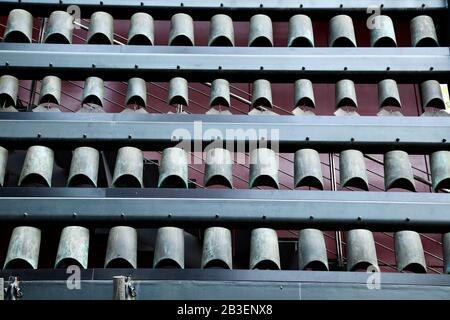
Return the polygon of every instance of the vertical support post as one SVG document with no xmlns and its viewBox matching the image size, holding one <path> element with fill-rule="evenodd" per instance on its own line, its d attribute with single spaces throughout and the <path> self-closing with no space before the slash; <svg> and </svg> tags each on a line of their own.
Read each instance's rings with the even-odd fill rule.
<svg viewBox="0 0 450 320">
<path fill-rule="evenodd" d="M 344 266 L 342 250 L 342 235 L 340 231 L 336 231 L 335 233 L 336 247 L 337 260 L 339 269 L 343 269 Z M 335 171 L 334 154 L 330 152 L 329 157 L 330 175 L 331 187 L 332 191 L 336 191 L 337 189 Z"/>
<path fill-rule="evenodd" d="M 130 277 L 120 276 L 114 276 L 113 281 L 113 300 L 134 300 L 136 296 L 136 291 Z"/>
</svg>

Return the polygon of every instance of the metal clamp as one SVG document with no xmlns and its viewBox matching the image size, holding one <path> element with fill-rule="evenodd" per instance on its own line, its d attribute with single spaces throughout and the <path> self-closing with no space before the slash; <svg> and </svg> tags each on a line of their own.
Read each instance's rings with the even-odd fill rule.
<svg viewBox="0 0 450 320">
<path fill-rule="evenodd" d="M 130 276 L 115 276 L 113 279 L 113 288 L 114 286 L 113 299 L 116 300 L 134 300 L 137 295 L 135 286 L 134 285 L 132 281 Z"/>
<path fill-rule="evenodd" d="M 19 284 L 20 282 L 18 278 L 19 277 L 10 277 L 9 280 L 10 283 L 7 288 L 4 289 L 5 293 L 5 300 L 17 300 L 23 297 L 23 294 Z"/>
</svg>

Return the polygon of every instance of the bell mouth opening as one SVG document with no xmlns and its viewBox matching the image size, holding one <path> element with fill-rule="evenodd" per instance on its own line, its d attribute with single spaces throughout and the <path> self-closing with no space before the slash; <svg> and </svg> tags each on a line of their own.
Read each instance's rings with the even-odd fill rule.
<svg viewBox="0 0 450 320">
<path fill-rule="evenodd" d="M 68 186 L 71 187 L 96 187 L 96 184 L 87 176 L 83 174 L 77 174 L 72 177 L 68 183 Z"/>
<path fill-rule="evenodd" d="M 324 188 L 322 183 L 317 177 L 313 176 L 307 176 L 303 178 L 296 184 L 295 188 L 302 187 L 309 187 L 314 188 L 319 190 L 323 190 Z"/>
<path fill-rule="evenodd" d="M 180 105 L 187 106 L 188 104 L 188 100 L 181 96 L 175 96 L 170 99 L 169 104 L 174 105 Z"/>
<path fill-rule="evenodd" d="M 277 181 L 272 177 L 268 175 L 260 175 L 256 179 L 255 178 L 251 184 L 251 188 L 260 187 L 262 186 L 269 187 L 276 189 L 280 188 L 279 187 Z"/>
<path fill-rule="evenodd" d="M 128 45 L 147 45 L 152 46 L 153 44 L 153 43 L 146 35 L 140 34 L 139 34 L 132 36 L 128 41 Z"/>
<path fill-rule="evenodd" d="M 419 263 L 411 263 L 407 265 L 400 271 L 414 273 L 426 273 L 426 268 L 422 265 Z"/>
<path fill-rule="evenodd" d="M 297 37 L 290 42 L 289 47 L 314 47 L 314 46 L 310 40 L 308 38 L 304 37 Z"/>
<path fill-rule="evenodd" d="M 30 173 L 21 180 L 20 185 L 20 186 L 25 187 L 50 187 L 50 185 L 46 179 L 41 175 L 36 173 Z"/>
<path fill-rule="evenodd" d="M 4 42 L 15 43 L 31 43 L 31 41 L 23 32 L 19 31 L 11 31 L 5 36 L 3 40 Z"/>
<path fill-rule="evenodd" d="M 51 104 L 58 106 L 59 106 L 59 103 L 57 99 L 51 94 L 47 94 L 42 96 L 41 96 L 39 100 L 39 104 L 44 104 L 42 105 Z"/>
<path fill-rule="evenodd" d="M 386 98 L 382 103 L 380 107 L 383 108 L 396 108 L 400 109 L 401 108 L 401 104 L 400 103 L 396 98 L 390 97 L 388 98 Z"/>
<path fill-rule="evenodd" d="M 445 109 L 445 104 L 443 100 L 438 98 L 433 98 L 435 99 L 430 100 L 426 106 L 424 106 L 424 108 L 428 108 L 441 109 L 439 110 Z"/>
<path fill-rule="evenodd" d="M 268 259 L 264 259 L 266 260 L 263 260 L 254 265 L 253 269 L 264 270 L 280 270 L 280 267 L 273 261 Z"/>
<path fill-rule="evenodd" d="M 221 175 L 215 175 L 211 177 L 210 177 L 206 183 L 205 182 L 205 187 L 214 186 L 224 186 L 231 189 L 232 187 L 232 183 L 225 177 Z"/>
<path fill-rule="evenodd" d="M 142 108 L 144 108 L 146 107 L 146 103 L 142 97 L 136 96 L 132 96 L 127 102 L 127 106 L 130 107 L 138 106 Z"/>
<path fill-rule="evenodd" d="M 167 258 L 163 259 L 162 259 L 157 263 L 155 264 L 154 268 L 157 269 L 183 269 L 183 268 L 178 262 L 173 259 Z"/>
<path fill-rule="evenodd" d="M 71 44 L 71 42 L 67 37 L 60 33 L 54 33 L 50 35 L 45 39 L 45 43 L 54 44 Z"/>
<path fill-rule="evenodd" d="M 180 176 L 176 175 L 170 175 L 166 177 L 159 183 L 158 187 L 161 188 L 188 188 L 188 186 L 186 183 Z"/>
<path fill-rule="evenodd" d="M 344 98 L 340 100 L 337 106 L 337 108 L 342 108 L 346 107 L 357 108 L 356 102 L 353 99 L 349 98 Z"/>
<path fill-rule="evenodd" d="M 332 44 L 331 47 L 356 47 L 352 40 L 346 37 L 340 37 L 336 39 L 335 39 Z"/>
<path fill-rule="evenodd" d="M 450 189 L 450 177 L 448 178 L 446 178 L 440 181 L 435 187 L 435 191 L 437 190 L 446 189 Z"/>
<path fill-rule="evenodd" d="M 329 270 L 327 265 L 323 262 L 318 260 L 315 260 L 310 262 L 303 267 L 303 270 L 320 271 L 327 271 Z"/>
<path fill-rule="evenodd" d="M 430 37 L 427 37 L 423 38 L 417 42 L 416 47 L 438 47 L 439 45 L 436 40 Z"/>
<path fill-rule="evenodd" d="M 135 266 L 133 266 L 131 262 L 126 259 L 122 258 L 115 258 L 111 260 L 106 264 L 105 268 L 127 268 L 135 268 Z"/>
<path fill-rule="evenodd" d="M 260 36 L 256 38 L 249 44 L 249 47 L 272 47 L 273 45 L 269 38 L 262 36 Z"/>
<path fill-rule="evenodd" d="M 315 108 L 315 104 L 313 100 L 312 99 L 308 97 L 303 97 L 305 98 L 302 98 L 297 102 L 296 107 L 306 107 L 314 109 Z"/>
<path fill-rule="evenodd" d="M 230 38 L 229 38 L 225 36 L 219 36 L 213 39 L 212 39 L 209 45 L 209 46 L 224 47 L 233 47 L 234 45 Z"/>
<path fill-rule="evenodd" d="M 373 47 L 397 47 L 397 45 L 395 41 L 390 37 L 382 37 L 378 39 L 377 39 L 373 45 Z"/>
<path fill-rule="evenodd" d="M 216 97 L 210 102 L 210 106 L 212 107 L 223 106 L 228 107 L 230 106 L 228 100 L 222 97 Z"/>
<path fill-rule="evenodd" d="M 169 45 L 172 46 L 194 46 L 194 44 L 190 38 L 188 36 L 184 35 L 179 35 L 172 39 L 172 40 Z"/>
<path fill-rule="evenodd" d="M 84 99 L 83 99 L 82 103 L 85 104 L 94 104 L 94 105 L 102 107 L 102 102 L 100 98 L 94 95 L 89 95 Z"/>
<path fill-rule="evenodd" d="M 114 187 L 125 188 L 142 188 L 142 185 L 139 179 L 133 175 L 129 174 L 123 174 L 114 181 Z"/>
<path fill-rule="evenodd" d="M 369 267 L 374 267 L 372 268 L 378 269 L 378 266 L 377 266 L 370 262 L 366 261 L 362 261 L 358 262 L 352 266 L 351 265 L 350 271 L 358 271 L 365 272 L 367 271 Z"/>
<path fill-rule="evenodd" d="M 366 191 L 370 190 L 369 189 L 369 187 L 367 183 L 363 178 L 359 177 L 354 177 L 352 178 L 347 180 L 342 186 L 342 188 L 349 187 L 351 187 Z"/>
<path fill-rule="evenodd" d="M 35 269 L 31 264 L 31 263 L 24 259 L 20 258 L 10 260 L 6 265 L 5 263 L 4 269 Z"/>
<path fill-rule="evenodd" d="M 413 192 L 417 191 L 416 190 L 414 185 L 409 179 L 403 178 L 399 178 L 390 183 L 390 185 L 386 189 L 388 190 L 396 188 L 397 189 L 401 189 Z"/>
<path fill-rule="evenodd" d="M 103 45 L 111 45 L 113 44 L 107 35 L 106 35 L 102 33 L 95 33 L 89 38 L 88 43 L 88 44 Z"/>
<path fill-rule="evenodd" d="M 6 108 L 7 107 L 14 106 L 15 104 L 15 103 L 11 96 L 3 93 L 4 94 L 0 94 L 0 108 L 2 107 Z"/>
<path fill-rule="evenodd" d="M 231 269 L 229 265 L 224 261 L 220 259 L 213 259 L 209 261 L 203 266 L 203 268 L 216 269 Z"/>
<path fill-rule="evenodd" d="M 65 269 L 72 265 L 77 266 L 84 269 L 85 268 L 77 259 L 71 258 L 63 258 L 65 259 L 61 259 L 55 266 L 56 269 Z"/>
</svg>

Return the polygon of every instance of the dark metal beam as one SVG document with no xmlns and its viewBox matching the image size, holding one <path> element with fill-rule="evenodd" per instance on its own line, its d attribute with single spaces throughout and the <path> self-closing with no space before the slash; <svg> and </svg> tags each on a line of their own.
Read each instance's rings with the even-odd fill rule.
<svg viewBox="0 0 450 320">
<path fill-rule="evenodd" d="M 332 83 L 343 78 L 349 78 L 361 83 L 375 83 L 386 78 L 393 78 L 404 83 L 418 83 L 423 80 L 432 78 L 447 83 L 450 73 L 450 54 L 448 48 L 379 48 L 259 48 L 242 47 L 238 48 L 147 46 L 37 44 L 15 44 L 1 43 L 0 48 L 0 73 L 15 75 L 22 79 L 41 79 L 46 75 L 57 75 L 66 80 L 83 80 L 87 77 L 95 75 L 107 80 L 120 80 L 125 81 L 135 76 L 154 81 L 166 81 L 175 76 L 185 77 L 190 81 L 210 81 L 221 77 L 235 82 L 252 81 L 259 78 L 265 78 L 273 82 L 292 82 L 303 77 L 309 78 L 314 82 Z"/>
<path fill-rule="evenodd" d="M 0 222 L 14 224 L 70 224 L 70 223 L 108 226 L 120 224 L 155 227 L 169 224 L 183 227 L 221 225 L 237 228 L 254 228 L 258 226 L 269 226 L 275 228 L 301 229 L 307 227 L 313 227 L 325 230 L 345 230 L 355 228 L 366 228 L 376 231 L 414 230 L 426 232 L 448 232 L 450 228 L 450 216 L 448 212 L 450 197 L 446 194 L 390 192 L 303 191 L 297 190 L 265 190 L 163 189 L 127 189 L 116 188 L 108 189 L 74 188 L 2 188 L 0 192 Z"/>
<path fill-rule="evenodd" d="M 167 0 L 161 0 L 153 1 L 149 0 L 135 1 L 107 0 L 100 1 L 84 0 L 2 0 L 0 4 L 0 9 L 7 10 L 15 8 L 23 8 L 39 16 L 48 16 L 53 10 L 65 10 L 70 5 L 79 5 L 82 17 L 88 17 L 94 12 L 100 10 L 110 12 L 116 18 L 129 18 L 133 13 L 142 11 L 151 13 L 157 19 L 168 19 L 171 15 L 181 12 L 190 14 L 197 20 L 209 20 L 212 15 L 219 13 L 229 14 L 235 20 L 248 20 L 251 15 L 258 13 L 269 14 L 273 20 L 286 20 L 295 13 L 303 13 L 312 15 L 337 14 L 342 11 L 367 15 L 368 8 L 381 7 L 383 12 L 387 12 L 391 14 L 428 13 L 438 12 L 446 9 L 446 0 L 406 0 L 398 1 L 362 0 L 355 1 L 351 0 L 329 0 L 325 1 L 307 0 L 266 0 L 262 1 L 258 0 L 235 1 L 231 0 L 185 0 L 181 1 Z"/>
<path fill-rule="evenodd" d="M 18 276 L 21 280 L 20 285 L 23 295 L 23 300 L 44 299 L 52 300 L 73 299 L 112 299 L 112 278 L 116 275 L 130 276 L 136 288 L 137 300 L 181 299 L 186 299 L 190 297 L 201 300 L 222 299 L 245 300 L 262 299 L 287 299 L 303 300 L 316 299 L 447 299 L 450 293 L 450 281 L 448 275 L 385 273 L 379 273 L 380 289 L 368 289 L 369 277 L 374 277 L 374 273 L 348 272 L 281 271 L 217 270 L 182 270 L 120 269 L 110 270 L 92 269 L 82 271 L 80 288 L 76 290 L 69 290 L 66 281 L 69 276 L 64 270 L 38 270 L 30 271 L 16 270 L 0 272 L 0 276 Z"/>
<path fill-rule="evenodd" d="M 212 115 L 170 114 L 84 114 L 62 113 L 27 113 L 0 113 L 0 146 L 11 149 L 24 149 L 31 145 L 40 144 L 59 149 L 71 150 L 77 146 L 88 145 L 104 150 L 109 149 L 117 150 L 121 146 L 129 145 L 139 147 L 146 151 L 160 150 L 183 141 L 183 147 L 191 147 L 193 151 L 203 148 L 219 137 L 227 148 L 239 143 L 233 150 L 243 152 L 241 144 L 248 147 L 254 147 L 263 140 L 271 142 L 274 148 L 278 142 L 280 152 L 294 152 L 300 148 L 314 148 L 321 152 L 337 152 L 350 148 L 355 148 L 367 153 L 383 153 L 393 149 L 400 149 L 413 154 L 427 154 L 435 150 L 450 149 L 450 117 L 351 117 L 319 116 L 315 117 L 285 116 Z"/>
</svg>

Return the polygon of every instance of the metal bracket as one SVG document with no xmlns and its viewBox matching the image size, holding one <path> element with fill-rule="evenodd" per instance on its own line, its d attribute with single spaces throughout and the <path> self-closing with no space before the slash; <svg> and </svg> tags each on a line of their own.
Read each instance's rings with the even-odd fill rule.
<svg viewBox="0 0 450 320">
<path fill-rule="evenodd" d="M 133 300 L 135 299 L 137 294 L 136 291 L 135 287 L 132 281 L 130 276 L 115 276 L 113 279 L 113 300 Z"/>
<path fill-rule="evenodd" d="M 24 296 L 20 287 L 20 282 L 18 278 L 13 276 L 9 278 L 9 283 L 8 287 L 4 289 L 5 293 L 5 300 L 16 300 L 20 299 Z"/>
</svg>

